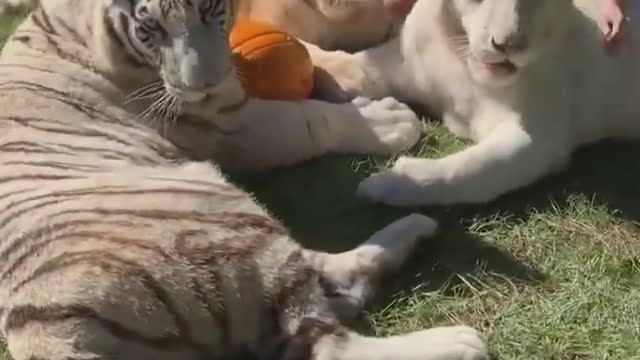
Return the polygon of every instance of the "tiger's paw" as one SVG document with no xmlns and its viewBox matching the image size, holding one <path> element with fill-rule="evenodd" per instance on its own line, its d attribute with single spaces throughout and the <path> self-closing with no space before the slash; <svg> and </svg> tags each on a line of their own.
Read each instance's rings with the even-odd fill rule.
<svg viewBox="0 0 640 360">
<path fill-rule="evenodd" d="M 392 168 L 383 172 L 371 175 L 360 183 L 357 190 L 357 195 L 366 198 L 371 201 L 399 207 L 410 207 L 440 205 L 448 205 L 455 200 L 450 188 L 444 183 L 448 173 L 447 163 L 441 160 L 406 157 L 400 157 Z"/>
<path fill-rule="evenodd" d="M 372 130 L 378 142 L 377 148 L 371 150 L 372 153 L 383 154 L 392 154 L 407 150 L 417 143 L 421 136 L 423 129 L 423 125 L 418 116 L 406 105 L 391 97 L 387 97 L 381 100 L 373 100 L 362 97 L 357 97 L 352 102 L 357 108 L 361 115 L 368 121 L 370 130 Z"/>
<path fill-rule="evenodd" d="M 423 335 L 415 339 L 415 345 L 424 348 L 426 353 L 423 359 L 428 360 L 488 360 L 489 356 L 487 347 L 484 337 L 476 330 L 467 326 L 449 326 L 429 329 L 417 334 Z"/>
</svg>

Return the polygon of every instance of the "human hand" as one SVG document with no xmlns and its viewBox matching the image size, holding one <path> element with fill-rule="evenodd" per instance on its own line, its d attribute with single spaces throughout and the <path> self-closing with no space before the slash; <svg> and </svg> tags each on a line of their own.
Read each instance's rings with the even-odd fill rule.
<svg viewBox="0 0 640 360">
<path fill-rule="evenodd" d="M 604 35 L 604 41 L 605 49 L 612 51 L 623 36 L 624 30 L 624 23 L 626 19 L 623 13 L 620 3 L 621 0 L 601 0 L 601 15 L 599 23 L 599 27 Z"/>
<path fill-rule="evenodd" d="M 405 18 L 411 11 L 416 1 L 417 0 L 384 0 L 384 6 L 395 16 L 399 18 Z"/>
</svg>

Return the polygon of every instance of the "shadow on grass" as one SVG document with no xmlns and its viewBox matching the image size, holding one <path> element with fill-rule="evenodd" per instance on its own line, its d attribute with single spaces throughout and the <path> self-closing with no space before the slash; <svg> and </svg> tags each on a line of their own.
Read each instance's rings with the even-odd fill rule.
<svg viewBox="0 0 640 360">
<path fill-rule="evenodd" d="M 534 265 L 515 258 L 502 249 L 484 243 L 467 230 L 473 219 L 488 217 L 497 213 L 510 215 L 512 219 L 526 220 L 532 211 L 544 212 L 554 203 L 562 208 L 571 194 L 583 194 L 618 211 L 618 215 L 633 221 L 640 221 L 640 164 L 636 154 L 640 154 L 640 144 L 608 143 L 589 147 L 576 153 L 568 171 L 548 177 L 525 189 L 514 192 L 484 206 L 457 206 L 445 208 L 401 209 L 369 203 L 354 196 L 356 185 L 372 170 L 363 165 L 357 172 L 354 165 L 363 159 L 341 157 L 325 158 L 299 166 L 275 171 L 267 175 L 236 180 L 246 188 L 291 230 L 294 237 L 308 247 L 330 251 L 341 251 L 350 249 L 387 224 L 407 214 L 418 211 L 440 220 L 441 232 L 437 237 L 425 240 L 424 245 L 418 249 L 410 264 L 384 288 L 387 295 L 421 284 L 428 290 L 439 289 L 457 274 L 473 274 L 481 264 L 483 269 L 519 281 L 541 280 L 544 276 Z"/>
</svg>

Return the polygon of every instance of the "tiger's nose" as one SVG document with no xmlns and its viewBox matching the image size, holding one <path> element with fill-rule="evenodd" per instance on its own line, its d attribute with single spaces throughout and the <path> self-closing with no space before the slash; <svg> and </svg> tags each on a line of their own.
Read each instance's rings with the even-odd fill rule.
<svg viewBox="0 0 640 360">
<path fill-rule="evenodd" d="M 524 36 L 518 33 L 514 33 L 501 39 L 495 37 L 491 37 L 491 44 L 494 49 L 499 52 L 506 54 L 510 54 L 520 52 L 525 50 L 528 46 L 527 41 Z"/>
</svg>

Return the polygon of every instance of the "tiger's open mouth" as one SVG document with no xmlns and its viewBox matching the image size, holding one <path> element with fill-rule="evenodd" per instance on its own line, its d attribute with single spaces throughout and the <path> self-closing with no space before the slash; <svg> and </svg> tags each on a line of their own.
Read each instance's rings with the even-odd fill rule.
<svg viewBox="0 0 640 360">
<path fill-rule="evenodd" d="M 515 64 L 508 60 L 505 60 L 497 62 L 481 62 L 482 64 L 487 70 L 495 75 L 502 76 L 515 74 L 519 69 Z"/>
<path fill-rule="evenodd" d="M 508 84 L 517 77 L 522 67 L 510 59 L 503 57 L 490 59 L 472 56 L 467 59 L 467 65 L 472 77 L 477 81 L 492 86 L 499 86 Z"/>
<path fill-rule="evenodd" d="M 524 65 L 519 64 L 517 59 L 511 59 L 504 56 L 472 56 L 466 58 L 466 66 L 472 79 L 479 84 L 490 87 L 501 87 L 508 86 L 514 82 L 519 76 Z"/>
</svg>

